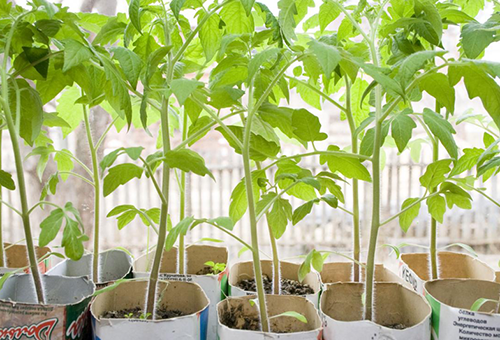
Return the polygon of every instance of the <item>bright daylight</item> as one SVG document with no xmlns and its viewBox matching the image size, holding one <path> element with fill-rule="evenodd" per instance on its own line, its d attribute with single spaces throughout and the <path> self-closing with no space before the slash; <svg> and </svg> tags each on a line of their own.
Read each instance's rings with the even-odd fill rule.
<svg viewBox="0 0 500 340">
<path fill-rule="evenodd" d="M 500 0 L 0 0 L 0 340 L 500 340 Z"/>
</svg>

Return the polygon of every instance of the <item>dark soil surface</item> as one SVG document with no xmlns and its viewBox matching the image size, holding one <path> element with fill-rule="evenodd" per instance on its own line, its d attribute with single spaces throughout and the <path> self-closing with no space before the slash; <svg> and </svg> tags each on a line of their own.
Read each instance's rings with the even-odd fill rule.
<svg viewBox="0 0 500 340">
<path fill-rule="evenodd" d="M 221 317 L 221 322 L 226 326 L 233 329 L 245 330 L 256 331 L 260 331 L 260 325 L 258 316 L 248 316 L 244 315 L 243 310 L 243 305 L 241 305 L 236 308 L 232 308 L 229 310 L 225 310 Z"/>
<path fill-rule="evenodd" d="M 213 270 L 213 267 L 207 266 L 205 266 L 205 267 L 197 272 L 196 275 L 216 275 Z"/>
<path fill-rule="evenodd" d="M 221 320 L 222 324 L 230 328 L 235 329 L 241 330 L 260 331 L 260 326 L 259 319 L 257 315 L 251 316 L 245 315 L 243 311 L 243 305 L 240 305 L 236 308 L 227 309 L 222 313 Z M 280 330 L 272 329 L 271 331 L 275 333 L 291 333 L 291 330 Z"/>
<path fill-rule="evenodd" d="M 136 308 L 126 309 L 121 310 L 117 311 L 109 311 L 105 313 L 101 316 L 102 318 L 117 319 L 140 319 L 144 312 L 141 308 L 137 307 Z M 178 310 L 158 309 L 156 315 L 157 319 L 168 319 L 183 316 L 186 314 Z"/>
<path fill-rule="evenodd" d="M 314 290 L 307 284 L 300 283 L 299 281 L 287 279 L 281 279 L 281 294 L 286 295 L 303 295 L 314 294 Z M 250 291 L 255 292 L 256 290 L 255 279 L 249 279 L 243 280 L 238 283 L 238 287 L 246 291 Z M 263 277 L 264 287 L 267 294 L 271 294 L 273 290 L 272 280 L 268 276 L 264 275 Z"/>
<path fill-rule="evenodd" d="M 392 324 L 388 325 L 382 325 L 385 327 L 397 330 L 403 330 L 407 328 L 408 327 L 404 324 Z"/>
</svg>

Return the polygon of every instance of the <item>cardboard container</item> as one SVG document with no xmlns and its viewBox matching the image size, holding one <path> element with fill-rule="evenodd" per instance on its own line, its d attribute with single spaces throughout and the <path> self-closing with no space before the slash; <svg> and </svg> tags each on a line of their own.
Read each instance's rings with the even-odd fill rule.
<svg viewBox="0 0 500 340">
<path fill-rule="evenodd" d="M 91 330 L 88 310 L 92 295 L 95 289 L 94 284 L 85 278 L 73 278 L 43 275 L 42 277 L 45 287 L 46 305 L 38 305 L 32 282 L 32 277 L 28 274 L 9 276 L 0 292 L 0 339 L 5 340 L 85 340 L 90 338 Z"/>
<path fill-rule="evenodd" d="M 254 278 L 254 273 L 253 262 L 250 261 L 246 262 L 240 262 L 233 265 L 230 271 L 229 280 L 229 296 L 239 296 L 254 295 L 256 292 L 245 291 L 238 286 L 238 284 L 241 280 Z M 318 305 L 321 288 L 319 277 L 316 272 L 310 272 L 305 278 L 303 282 L 309 285 L 314 290 L 314 294 L 310 294 L 305 296 L 317 309 Z M 294 280 L 298 280 L 298 272 L 300 264 L 281 261 L 280 265 L 281 269 L 281 278 Z M 263 275 L 267 275 L 270 279 L 273 277 L 273 265 L 271 260 L 262 260 L 261 262 Z"/>
<path fill-rule="evenodd" d="M 425 340 L 430 339 L 431 329 L 431 308 L 422 296 L 400 284 L 394 283 L 375 283 L 375 300 L 374 321 L 363 320 L 363 303 L 364 283 L 350 283 L 340 283 L 328 284 L 321 298 L 321 310 L 324 320 L 324 333 L 324 340 Z M 396 325 L 406 325 L 405 329 L 394 329 L 386 326 L 394 326 Z"/>
<path fill-rule="evenodd" d="M 124 251 L 115 249 L 102 252 L 99 254 L 99 258 L 100 267 L 99 272 L 100 278 L 96 284 L 98 290 L 119 279 L 132 277 L 132 258 Z M 85 254 L 80 260 L 76 261 L 69 259 L 63 261 L 47 272 L 50 275 L 57 275 L 71 277 L 91 277 L 93 262 L 93 254 Z"/>
<path fill-rule="evenodd" d="M 237 308 L 242 305 L 244 315 L 258 317 L 258 313 L 257 304 L 251 305 L 249 300 L 257 298 L 253 294 L 252 296 L 236 297 L 229 298 L 219 303 L 217 307 L 218 315 L 218 333 L 221 340 L 261 340 L 276 339 L 299 340 L 315 340 L 322 339 L 322 325 L 317 310 L 313 304 L 303 297 L 296 296 L 272 295 L 266 295 L 269 316 L 273 316 L 290 311 L 295 311 L 305 316 L 308 322 L 304 323 L 292 317 L 281 317 L 269 319 L 272 332 L 268 333 L 253 331 L 232 329 L 221 323 L 223 313 L 224 313 L 230 308 Z M 291 333 L 279 333 L 285 331 Z"/>
<path fill-rule="evenodd" d="M 166 339 L 186 340 L 188 339 L 205 340 L 207 334 L 208 308 L 209 302 L 200 285 L 193 283 L 174 281 L 160 281 L 157 288 L 160 299 L 157 303 L 158 307 L 179 310 L 187 314 L 185 316 L 162 320 L 114 319 L 106 319 L 99 317 L 108 311 L 117 311 L 137 307 L 144 308 L 148 281 L 129 281 L 121 284 L 114 289 L 103 293 L 97 296 L 91 305 L 92 322 L 94 333 L 94 340 L 149 339 L 161 340 Z"/>
<path fill-rule="evenodd" d="M 432 334 L 434 340 L 448 340 L 471 339 L 475 340 L 490 339 L 496 339 L 500 338 L 500 314 L 491 314 L 497 307 L 496 303 L 489 302 L 484 304 L 477 313 L 469 310 L 477 299 L 482 298 L 492 299 L 498 301 L 500 294 L 500 284 L 495 282 L 489 281 L 469 279 L 442 279 L 425 282 L 425 296 L 429 302 L 433 311 Z"/>
<path fill-rule="evenodd" d="M 323 270 L 320 274 L 320 278 L 322 283 L 324 284 L 340 282 L 353 282 L 353 264 L 350 262 L 334 262 L 332 263 L 324 263 Z M 375 264 L 375 282 L 394 282 L 403 284 L 407 283 L 403 279 L 388 269 L 382 264 Z M 365 282 L 365 271 L 362 267 L 362 281 Z"/>
<path fill-rule="evenodd" d="M 443 251 L 438 253 L 439 261 L 439 279 L 457 278 L 486 280 L 495 281 L 496 277 L 495 271 L 486 264 L 477 258 L 465 253 L 449 252 Z M 400 259 L 399 268 L 399 275 L 407 282 L 411 285 L 416 292 L 422 295 L 424 294 L 424 285 L 426 281 L 430 280 L 429 253 L 412 253 L 410 254 L 402 254 Z"/>
<path fill-rule="evenodd" d="M 217 330 L 216 305 L 228 295 L 227 286 L 228 268 L 218 275 L 197 275 L 197 273 L 205 267 L 205 262 L 212 261 L 215 263 L 228 263 L 228 248 L 204 245 L 191 245 L 186 248 L 186 275 L 181 275 L 177 274 L 177 248 L 173 248 L 168 252 L 164 252 L 160 269 L 160 279 L 164 280 L 194 282 L 200 285 L 210 301 L 208 327 L 208 339 L 213 340 L 217 339 Z M 144 255 L 137 259 L 134 264 L 134 273 L 135 277 L 144 277 L 149 276 L 149 272 L 153 261 L 154 252 L 150 252 L 149 255 Z"/>
<path fill-rule="evenodd" d="M 10 272 L 16 269 L 27 267 L 29 266 L 26 245 L 18 244 L 13 245 L 8 243 L 4 243 L 6 263 L 8 267 L 0 267 L 0 277 L 4 275 L 5 273 Z M 41 248 L 39 247 L 35 247 L 37 258 L 41 258 L 50 252 L 50 248 L 46 247 Z M 48 269 L 50 265 L 50 261 L 51 260 L 47 259 L 39 263 L 39 267 L 41 274 L 45 273 Z M 28 269 L 24 271 L 27 273 L 30 271 Z"/>
</svg>

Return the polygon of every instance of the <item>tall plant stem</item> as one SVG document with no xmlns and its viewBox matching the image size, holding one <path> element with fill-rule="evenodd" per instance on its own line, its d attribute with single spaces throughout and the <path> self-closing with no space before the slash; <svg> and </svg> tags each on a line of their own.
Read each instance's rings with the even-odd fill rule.
<svg viewBox="0 0 500 340">
<path fill-rule="evenodd" d="M 170 182 L 170 169 L 165 161 L 163 165 L 162 182 L 162 191 L 167 201 L 161 203 L 160 223 L 159 225 L 158 240 L 148 285 L 146 305 L 146 315 L 152 315 L 154 319 L 156 289 L 159 273 L 167 232 L 167 222 L 169 201 L 168 197 Z M 161 123 L 161 129 L 163 145 L 163 152 L 167 153 L 170 149 L 169 122 L 168 117 L 169 103 L 169 99 L 164 99 L 162 104 Z"/>
<path fill-rule="evenodd" d="M 0 267 L 4 267 L 6 266 L 5 261 L 5 252 L 3 240 L 3 226 L 2 219 L 3 215 L 2 212 L 3 208 L 4 207 L 0 206 Z M 2 167 L 2 139 L 3 131 L 4 130 L 0 129 L 0 170 Z M 0 202 L 2 199 L 2 187 L 0 187 Z M 0 120 L 0 126 L 2 122 Z"/>
<path fill-rule="evenodd" d="M 84 121 L 89 148 L 91 155 L 93 177 L 94 189 L 94 244 L 93 257 L 92 278 L 95 283 L 99 283 L 99 248 L 100 226 L 100 180 L 99 165 L 97 155 L 97 151 L 93 140 L 91 128 L 88 111 L 84 105 L 83 110 Z"/>
<path fill-rule="evenodd" d="M 151 315 L 154 320 L 156 318 L 155 311 L 155 305 L 156 291 L 163 251 L 164 251 L 167 232 L 167 225 L 169 205 L 170 173 L 170 168 L 165 160 L 163 161 L 162 178 L 162 191 L 164 199 L 161 204 L 160 220 L 158 234 L 158 238 L 152 267 L 149 278 L 145 309 L 146 315 Z M 164 155 L 168 153 L 171 149 L 169 123 L 169 96 L 162 98 L 160 118 L 162 143 Z M 165 40 L 165 45 L 169 47 L 171 40 L 170 29 L 166 12 L 165 6 L 162 1 L 164 13 L 163 24 Z M 168 87 L 173 76 L 174 65 L 172 63 L 172 52 L 170 51 L 167 56 L 167 69 L 166 84 Z"/>
<path fill-rule="evenodd" d="M 429 251 L 430 253 L 431 275 L 432 279 L 438 279 L 438 267 L 437 244 L 437 221 L 431 217 L 430 243 Z M 433 162 L 439 161 L 439 144 L 436 138 L 432 138 Z M 436 111 L 439 115 L 440 110 L 440 106 L 436 101 Z M 433 188 L 430 192 L 435 193 L 437 189 Z"/>
<path fill-rule="evenodd" d="M 181 222 L 185 218 L 186 200 L 186 191 L 185 193 L 186 185 L 186 173 L 181 170 L 180 177 L 179 189 L 180 193 L 180 213 L 179 217 Z M 179 274 L 185 274 L 186 266 L 185 262 L 186 258 L 185 245 L 185 235 L 181 233 L 179 236 Z M 183 113 L 182 134 L 182 142 L 187 138 L 187 130 L 188 116 L 184 109 Z"/>
<path fill-rule="evenodd" d="M 354 282 L 360 282 L 360 265 L 359 267 L 361 249 L 360 240 L 360 230 L 359 207 L 359 183 L 358 179 L 353 179 L 352 182 L 353 208 L 353 213 L 352 217 L 353 221 L 353 257 L 356 261 L 353 264 L 353 278 Z M 346 85 L 346 109 L 345 113 L 348 121 L 351 137 L 351 143 L 352 153 L 357 154 L 358 152 L 358 140 L 356 130 L 356 126 L 351 107 L 351 86 L 349 78 L 346 75 L 345 79 Z"/>
<path fill-rule="evenodd" d="M 18 138 L 9 105 L 7 78 L 5 68 L 2 68 L 2 93 L 4 108 L 5 119 L 11 140 L 14 156 L 18 182 L 18 188 L 21 204 L 21 214 L 25 237 L 30 268 L 32 275 L 38 301 L 41 305 L 45 303 L 44 290 L 38 266 L 33 239 L 30 221 L 25 178 L 22 160 Z"/>
<path fill-rule="evenodd" d="M 273 294 L 280 295 L 280 287 L 281 279 L 279 255 L 277 241 L 275 237 L 273 232 L 272 227 L 269 223 L 269 219 L 268 212 L 266 212 L 266 217 L 270 241 L 271 248 L 272 252 L 273 276 L 272 280 L 273 284 Z M 256 162 L 257 169 L 261 169 L 261 162 Z M 259 220 L 259 216 L 257 216 L 256 219 Z"/>
<path fill-rule="evenodd" d="M 263 285 L 263 280 L 259 249 L 259 245 L 255 204 L 255 199 L 253 193 L 253 189 L 252 176 L 250 162 L 250 146 L 251 128 L 253 117 L 255 111 L 253 108 L 253 80 L 249 85 L 248 117 L 245 125 L 244 134 L 242 153 L 244 168 L 245 182 L 248 206 L 248 210 L 250 223 L 254 272 L 258 298 L 262 332 L 269 332 L 270 330 L 265 293 Z"/>
</svg>

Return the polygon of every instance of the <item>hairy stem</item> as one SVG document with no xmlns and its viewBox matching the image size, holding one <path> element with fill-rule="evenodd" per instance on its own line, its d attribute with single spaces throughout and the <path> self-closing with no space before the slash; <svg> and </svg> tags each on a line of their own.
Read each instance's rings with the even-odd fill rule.
<svg viewBox="0 0 500 340">
<path fill-rule="evenodd" d="M 3 213 L 2 215 L 3 208 L 0 204 L 0 267 L 6 267 L 5 260 L 5 252 L 3 240 L 3 225 L 2 221 Z M 2 139 L 3 131 L 4 130 L 0 129 L 0 170 L 2 167 Z M 0 202 L 2 199 L 2 187 L 0 187 Z M 0 120 L 0 124 L 2 123 Z"/>
<path fill-rule="evenodd" d="M 179 186 L 180 196 L 180 214 L 179 218 L 181 222 L 185 218 L 186 200 L 186 191 L 185 193 L 186 185 L 186 173 L 183 171 L 181 171 L 180 176 L 180 182 Z M 179 236 L 179 274 L 185 274 L 185 263 L 186 259 L 185 248 L 185 236 L 182 232 Z M 187 132 L 188 116 L 184 109 L 183 113 L 182 134 L 182 142 L 187 138 Z"/>
<path fill-rule="evenodd" d="M 438 267 L 437 244 L 437 222 L 431 215 L 430 245 L 429 250 L 430 263 L 431 267 L 431 276 L 433 280 L 438 279 Z M 439 145 L 435 137 L 432 141 L 433 157 L 433 162 L 439 161 Z M 436 111 L 439 115 L 440 110 L 440 106 L 436 101 Z M 431 194 L 436 192 L 438 188 L 434 188 L 430 191 Z"/>
<path fill-rule="evenodd" d="M 95 283 L 99 283 L 99 254 L 100 220 L 100 181 L 99 165 L 97 155 L 97 151 L 94 144 L 92 134 L 88 111 L 84 105 L 83 108 L 83 113 L 86 132 L 90 152 L 91 156 L 94 188 L 94 244 L 93 255 L 92 278 Z"/>
</svg>

